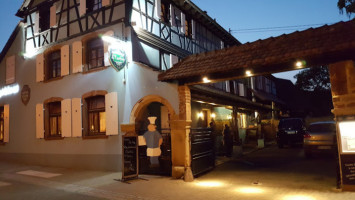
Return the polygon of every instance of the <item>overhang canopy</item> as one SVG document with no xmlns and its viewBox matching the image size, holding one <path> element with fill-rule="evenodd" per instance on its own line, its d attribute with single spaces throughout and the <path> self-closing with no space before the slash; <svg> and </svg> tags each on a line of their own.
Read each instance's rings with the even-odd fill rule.
<svg viewBox="0 0 355 200">
<path fill-rule="evenodd" d="M 299 69 L 309 67 L 325 65 L 345 60 L 355 60 L 355 20 L 344 22 L 340 22 L 330 26 L 326 25 L 315 29 L 311 28 L 304 31 L 279 36 L 253 42 L 220 50 L 189 56 L 173 66 L 172 68 L 158 75 L 158 81 L 178 81 L 182 84 L 198 84 L 202 83 L 202 78 L 206 77 L 213 82 L 217 82 L 223 80 L 229 80 L 241 78 L 248 76 L 253 76 Z M 300 61 L 298 66 L 295 64 Z M 247 70 L 250 74 L 246 75 Z"/>
</svg>

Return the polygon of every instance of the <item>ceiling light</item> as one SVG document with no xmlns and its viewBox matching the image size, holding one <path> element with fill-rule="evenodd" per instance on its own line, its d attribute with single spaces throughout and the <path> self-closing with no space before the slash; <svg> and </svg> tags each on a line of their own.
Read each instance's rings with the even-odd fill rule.
<svg viewBox="0 0 355 200">
<path fill-rule="evenodd" d="M 244 73 L 248 76 L 252 76 L 252 72 L 249 70 L 248 70 Z"/>
<path fill-rule="evenodd" d="M 208 77 L 203 77 L 203 82 L 206 83 L 210 83 L 212 81 L 207 78 Z"/>
</svg>

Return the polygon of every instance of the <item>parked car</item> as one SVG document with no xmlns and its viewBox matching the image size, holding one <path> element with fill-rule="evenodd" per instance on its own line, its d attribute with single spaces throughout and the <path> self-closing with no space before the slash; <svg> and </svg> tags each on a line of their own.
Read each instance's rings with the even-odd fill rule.
<svg viewBox="0 0 355 200">
<path fill-rule="evenodd" d="M 307 157 L 311 157 L 313 153 L 318 152 L 322 152 L 327 151 L 332 152 L 336 152 L 337 145 L 336 140 L 336 125 L 334 121 L 325 121 L 323 122 L 318 122 L 310 124 L 306 134 L 304 136 L 304 148 L 305 156 Z"/>
<path fill-rule="evenodd" d="M 304 135 L 306 130 L 304 124 L 303 119 L 299 118 L 286 118 L 280 120 L 277 133 L 277 143 L 279 148 L 283 148 L 285 144 L 292 145 L 299 144 L 303 144 Z"/>
</svg>

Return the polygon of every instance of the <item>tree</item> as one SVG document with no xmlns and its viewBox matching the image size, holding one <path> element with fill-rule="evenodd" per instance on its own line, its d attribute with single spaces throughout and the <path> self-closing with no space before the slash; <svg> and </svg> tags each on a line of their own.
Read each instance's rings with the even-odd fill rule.
<svg viewBox="0 0 355 200">
<path fill-rule="evenodd" d="M 294 76 L 297 80 L 295 86 L 296 84 L 296 87 L 304 91 L 330 91 L 330 84 L 329 71 L 327 66 L 322 66 L 320 67 L 314 67 L 303 70 Z"/>
<path fill-rule="evenodd" d="M 355 0 L 338 0 L 338 4 L 337 5 L 339 9 L 340 13 L 344 14 L 343 13 L 345 8 L 345 11 L 349 17 L 354 13 L 355 13 Z"/>
</svg>

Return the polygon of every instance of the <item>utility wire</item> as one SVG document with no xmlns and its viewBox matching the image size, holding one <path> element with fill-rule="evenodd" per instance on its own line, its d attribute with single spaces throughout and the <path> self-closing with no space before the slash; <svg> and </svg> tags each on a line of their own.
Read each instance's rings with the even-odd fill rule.
<svg viewBox="0 0 355 200">
<path fill-rule="evenodd" d="M 323 24 L 312 24 L 302 25 L 284 26 L 273 27 L 255 28 L 242 29 L 234 30 L 230 30 L 231 33 L 245 33 L 262 32 L 268 32 L 285 31 L 301 29 L 306 29 L 312 27 L 317 27 L 322 26 L 326 24 L 334 24 L 332 23 L 325 23 Z"/>
</svg>

